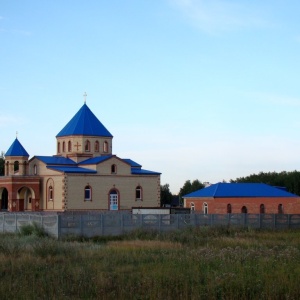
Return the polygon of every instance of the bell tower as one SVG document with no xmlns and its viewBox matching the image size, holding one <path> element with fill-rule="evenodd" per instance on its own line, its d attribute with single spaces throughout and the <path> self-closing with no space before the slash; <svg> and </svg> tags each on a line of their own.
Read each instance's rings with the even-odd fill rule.
<svg viewBox="0 0 300 300">
<path fill-rule="evenodd" d="M 20 175 L 23 176 L 28 174 L 28 161 L 29 155 L 25 149 L 19 141 L 17 137 L 8 150 L 5 155 L 5 176 L 16 176 Z"/>
</svg>

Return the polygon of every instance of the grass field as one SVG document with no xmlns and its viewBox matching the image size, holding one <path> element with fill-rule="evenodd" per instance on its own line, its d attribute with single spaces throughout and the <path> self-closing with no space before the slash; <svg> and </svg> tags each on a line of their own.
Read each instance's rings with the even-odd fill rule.
<svg viewBox="0 0 300 300">
<path fill-rule="evenodd" d="M 113 237 L 101 237 L 90 239 L 71 238 L 59 241 L 45 236 L 36 228 L 26 227 L 19 235 L 7 234 L 0 235 L 0 299 L 7 299 L 300 299 L 300 231 L 266 231 L 249 229 L 215 228 L 193 228 L 165 234 L 138 231 L 125 236 Z"/>
</svg>

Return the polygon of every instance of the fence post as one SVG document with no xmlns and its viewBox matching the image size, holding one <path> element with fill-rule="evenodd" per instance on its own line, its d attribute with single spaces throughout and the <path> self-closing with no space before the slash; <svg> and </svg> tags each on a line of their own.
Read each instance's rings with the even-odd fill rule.
<svg viewBox="0 0 300 300">
<path fill-rule="evenodd" d="M 122 213 L 120 214 L 121 218 L 121 234 L 125 233 L 124 232 L 124 213 Z"/>
<path fill-rule="evenodd" d="M 84 215 L 80 214 L 80 225 L 79 223 L 80 229 L 79 227 L 80 231 L 80 235 L 83 236 L 83 222 L 82 218 L 83 220 L 83 216 Z"/>
<path fill-rule="evenodd" d="M 57 238 L 59 239 L 61 235 L 61 215 L 57 214 Z"/>
</svg>

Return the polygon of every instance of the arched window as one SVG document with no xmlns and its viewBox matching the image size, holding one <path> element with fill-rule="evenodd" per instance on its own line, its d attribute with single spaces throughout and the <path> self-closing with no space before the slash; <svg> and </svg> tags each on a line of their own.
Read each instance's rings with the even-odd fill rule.
<svg viewBox="0 0 300 300">
<path fill-rule="evenodd" d="M 195 205 L 192 201 L 190 204 L 190 209 L 191 211 L 195 211 Z"/>
<path fill-rule="evenodd" d="M 227 204 L 227 213 L 230 214 L 232 213 L 232 208 L 231 204 Z"/>
<path fill-rule="evenodd" d="M 57 145 L 57 152 L 60 153 L 60 142 L 58 142 Z"/>
<path fill-rule="evenodd" d="M 207 203 L 203 203 L 203 212 L 204 214 L 208 214 L 208 204 Z"/>
<path fill-rule="evenodd" d="M 53 187 L 50 185 L 48 189 L 48 201 L 53 201 Z"/>
<path fill-rule="evenodd" d="M 65 142 L 63 140 L 62 147 L 62 152 L 65 152 Z"/>
<path fill-rule="evenodd" d="M 71 152 L 72 150 L 72 145 L 71 141 L 68 141 L 68 152 Z"/>
<path fill-rule="evenodd" d="M 84 194 L 84 200 L 87 201 L 91 201 L 92 199 L 92 192 L 91 187 L 87 185 L 86 187 L 85 185 Z"/>
<path fill-rule="evenodd" d="M 247 207 L 245 206 L 243 206 L 241 210 L 241 213 L 247 213 Z"/>
<path fill-rule="evenodd" d="M 95 147 L 95 152 L 99 152 L 99 141 L 96 141 L 94 147 L 95 145 L 94 149 Z"/>
<path fill-rule="evenodd" d="M 6 165 L 5 171 L 6 177 L 9 173 L 9 163 L 7 160 Z"/>
<path fill-rule="evenodd" d="M 35 163 L 34 168 L 34 175 L 37 175 L 37 165 Z"/>
<path fill-rule="evenodd" d="M 14 172 L 18 172 L 19 170 L 19 161 L 15 161 L 14 164 Z"/>
<path fill-rule="evenodd" d="M 108 151 L 108 143 L 106 140 L 103 145 L 103 152 L 107 153 Z"/>
<path fill-rule="evenodd" d="M 90 151 L 90 141 L 88 140 L 86 140 L 85 145 L 85 151 L 88 152 Z"/>
<path fill-rule="evenodd" d="M 114 163 L 112 166 L 111 164 L 111 172 L 112 174 L 116 174 L 117 172 L 117 167 Z"/>
<path fill-rule="evenodd" d="M 283 208 L 283 204 L 279 204 L 278 207 L 278 214 L 283 214 L 284 212 Z"/>
<path fill-rule="evenodd" d="M 141 186 L 137 186 L 136 189 L 135 193 L 136 195 L 136 200 L 143 200 L 142 195 L 142 190 Z"/>
<path fill-rule="evenodd" d="M 260 214 L 264 214 L 265 212 L 265 206 L 266 205 L 262 204 L 260 206 Z"/>
</svg>

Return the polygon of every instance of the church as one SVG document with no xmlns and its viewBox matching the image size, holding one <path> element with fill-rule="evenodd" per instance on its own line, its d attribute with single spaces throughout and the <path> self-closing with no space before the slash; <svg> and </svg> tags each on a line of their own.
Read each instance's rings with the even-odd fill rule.
<svg viewBox="0 0 300 300">
<path fill-rule="evenodd" d="M 62 129 L 56 136 L 56 154 L 52 156 L 34 156 L 29 159 L 29 155 L 17 137 L 5 154 L 5 175 L 0 177 L 0 196 L 1 210 L 7 210 L 11 212 L 30 211 L 76 211 L 91 210 L 110 211 L 129 210 L 133 207 L 160 207 L 160 173 L 143 169 L 139 163 L 127 158 L 121 158 L 113 154 L 113 136 L 99 120 L 85 103 L 74 116 Z"/>
</svg>

